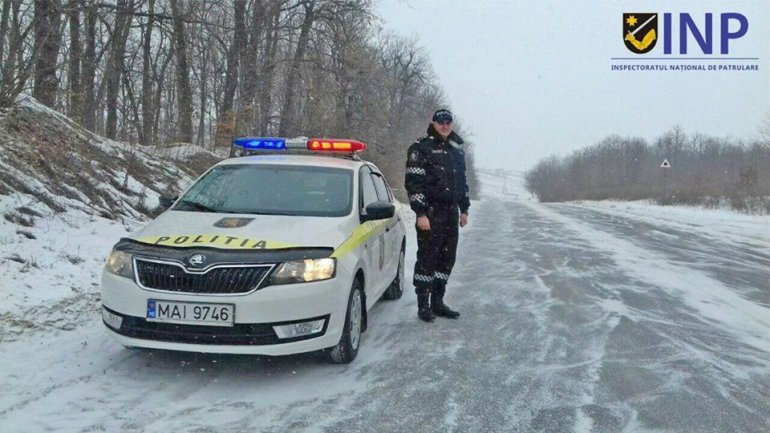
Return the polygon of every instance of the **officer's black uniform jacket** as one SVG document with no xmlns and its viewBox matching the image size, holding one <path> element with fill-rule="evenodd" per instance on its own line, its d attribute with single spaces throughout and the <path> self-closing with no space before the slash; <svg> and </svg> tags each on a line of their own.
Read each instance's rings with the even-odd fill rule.
<svg viewBox="0 0 770 433">
<path fill-rule="evenodd" d="M 443 207 L 457 205 L 462 213 L 467 213 L 470 205 L 468 189 L 466 178 L 466 166 L 462 148 L 463 140 L 453 131 L 446 140 L 434 130 L 432 123 L 428 129 L 428 136 L 421 138 L 411 145 L 408 151 L 406 165 L 405 184 L 412 210 L 419 216 L 427 215 L 431 207 Z"/>
</svg>

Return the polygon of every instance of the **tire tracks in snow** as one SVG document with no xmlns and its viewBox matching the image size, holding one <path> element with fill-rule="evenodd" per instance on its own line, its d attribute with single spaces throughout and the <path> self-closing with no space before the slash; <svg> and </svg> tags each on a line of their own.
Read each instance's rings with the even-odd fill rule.
<svg viewBox="0 0 770 433">
<path fill-rule="evenodd" d="M 663 253 L 650 249 L 637 239 L 633 230 L 617 234 L 612 224 L 597 224 L 574 205 L 525 204 L 528 208 L 545 219 L 560 224 L 566 231 L 588 243 L 591 251 L 608 257 L 614 264 L 614 272 L 624 283 L 616 286 L 622 297 L 622 305 L 607 305 L 620 312 L 620 320 L 610 334 L 597 395 L 602 400 L 619 400 L 631 410 L 626 426 L 640 422 L 649 426 L 685 431 L 706 431 L 715 427 L 721 431 L 763 431 L 769 406 L 766 397 L 770 366 L 767 309 L 740 294 L 703 270 L 688 266 L 681 260 L 673 261 Z"/>
</svg>

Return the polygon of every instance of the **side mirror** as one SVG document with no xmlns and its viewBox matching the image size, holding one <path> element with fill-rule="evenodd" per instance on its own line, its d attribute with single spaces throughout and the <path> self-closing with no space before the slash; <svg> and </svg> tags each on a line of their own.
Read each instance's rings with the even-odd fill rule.
<svg viewBox="0 0 770 433">
<path fill-rule="evenodd" d="M 391 203 L 382 201 L 377 201 L 366 206 L 366 214 L 361 217 L 362 222 L 374 220 L 378 220 L 392 218 L 395 214 L 395 205 Z"/>
<path fill-rule="evenodd" d="M 159 207 L 164 211 L 170 208 L 179 197 L 180 196 L 178 196 L 161 195 L 159 199 L 160 206 Z"/>
</svg>

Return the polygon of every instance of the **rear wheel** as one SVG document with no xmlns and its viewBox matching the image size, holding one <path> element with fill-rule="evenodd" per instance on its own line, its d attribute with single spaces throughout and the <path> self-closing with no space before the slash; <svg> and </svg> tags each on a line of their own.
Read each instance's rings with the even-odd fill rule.
<svg viewBox="0 0 770 433">
<path fill-rule="evenodd" d="M 328 351 L 330 362 L 341 364 L 346 364 L 352 362 L 357 355 L 360 343 L 361 335 L 363 328 L 363 296 L 360 281 L 356 278 L 353 283 L 349 297 L 345 323 L 339 343 Z"/>
<path fill-rule="evenodd" d="M 387 300 L 393 300 L 398 299 L 402 296 L 403 292 L 404 278 L 404 272 L 405 252 L 403 246 L 402 247 L 399 257 L 397 273 L 394 279 L 384 293 L 383 298 Z"/>
</svg>

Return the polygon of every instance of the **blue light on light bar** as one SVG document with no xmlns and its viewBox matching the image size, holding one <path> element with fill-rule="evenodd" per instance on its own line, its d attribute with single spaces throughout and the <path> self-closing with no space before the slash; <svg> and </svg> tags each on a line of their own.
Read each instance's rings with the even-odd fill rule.
<svg viewBox="0 0 770 433">
<path fill-rule="evenodd" d="M 243 138 L 238 138 L 234 139 L 233 144 L 240 147 L 247 149 L 278 150 L 286 150 L 286 139 L 280 138 L 263 138 L 245 137 Z"/>
</svg>

